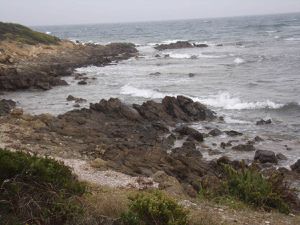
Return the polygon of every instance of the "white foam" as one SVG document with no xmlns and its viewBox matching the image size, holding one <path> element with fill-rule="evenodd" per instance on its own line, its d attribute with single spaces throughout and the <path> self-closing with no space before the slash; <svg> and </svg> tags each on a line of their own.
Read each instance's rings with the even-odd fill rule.
<svg viewBox="0 0 300 225">
<path fill-rule="evenodd" d="M 242 120 L 232 118 L 228 116 L 227 116 L 224 118 L 225 122 L 225 123 L 234 124 L 252 124 L 250 122 Z"/>
<path fill-rule="evenodd" d="M 276 30 L 269 30 L 265 32 L 269 33 L 275 33 L 279 31 Z"/>
<path fill-rule="evenodd" d="M 167 53 L 165 54 L 170 56 L 169 57 L 177 59 L 191 59 L 193 56 L 189 54 L 185 54 L 175 53 Z"/>
<path fill-rule="evenodd" d="M 135 97 L 151 98 L 154 99 L 164 98 L 167 95 L 171 96 L 169 94 L 165 94 L 158 91 L 153 90 L 149 89 L 145 89 L 137 88 L 127 84 L 122 87 L 120 93 L 125 95 L 129 95 Z"/>
<path fill-rule="evenodd" d="M 300 37 L 293 37 L 289 38 L 284 39 L 287 41 L 300 41 Z"/>
<path fill-rule="evenodd" d="M 223 92 L 219 94 L 209 98 L 202 98 L 204 99 L 197 98 L 193 98 L 194 101 L 198 101 L 207 105 L 212 106 L 217 108 L 221 108 L 233 110 L 254 109 L 272 108 L 275 109 L 279 108 L 283 106 L 283 104 L 278 104 L 271 101 L 270 100 L 253 102 L 245 102 L 241 100 L 241 99 L 237 97 L 233 97 L 227 92 Z"/>
<path fill-rule="evenodd" d="M 239 58 L 235 58 L 234 63 L 239 64 L 241 64 L 245 62 L 245 60 L 241 58 L 237 57 Z"/>
<path fill-rule="evenodd" d="M 190 54 L 178 53 L 174 53 L 170 52 L 172 53 L 166 53 L 167 56 L 168 54 L 170 58 L 179 59 L 187 59 L 204 58 L 212 58 L 210 59 L 217 58 L 223 58 L 227 56 L 225 55 L 210 55 L 201 53 L 199 54 Z"/>
<path fill-rule="evenodd" d="M 44 32 L 49 35 L 52 33 L 49 31 Z"/>
</svg>

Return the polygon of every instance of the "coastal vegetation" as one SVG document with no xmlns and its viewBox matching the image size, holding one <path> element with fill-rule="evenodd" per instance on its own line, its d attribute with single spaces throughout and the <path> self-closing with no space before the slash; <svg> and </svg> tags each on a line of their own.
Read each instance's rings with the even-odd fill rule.
<svg viewBox="0 0 300 225">
<path fill-rule="evenodd" d="M 11 41 L 15 41 L 21 43 L 33 45 L 40 44 L 44 44 L 48 45 L 53 44 L 58 44 L 60 40 L 59 38 L 46 34 L 40 32 L 34 31 L 31 29 L 22 25 L 13 23 L 6 23 L 0 22 L 0 41 L 5 41 L 3 40 Z"/>
<path fill-rule="evenodd" d="M 0 224 L 71 224 L 77 217 L 83 213 L 83 209 L 78 198 L 85 193 L 86 186 L 76 179 L 69 168 L 58 162 L 49 158 L 42 158 L 22 152 L 12 152 L 0 149 Z"/>
<path fill-rule="evenodd" d="M 277 209 L 280 213 L 290 214 L 290 208 L 289 204 L 291 199 L 288 199 L 289 196 L 293 196 L 293 190 L 283 181 L 283 177 L 278 174 L 273 174 L 268 177 L 264 177 L 255 167 L 249 168 L 243 167 L 238 170 L 229 165 L 223 165 L 224 169 L 224 178 L 220 183 L 212 188 L 205 188 L 205 183 L 200 192 L 200 196 L 216 200 L 220 202 L 232 202 L 239 203 L 239 201 L 253 207 L 269 211 L 272 209 Z"/>
</svg>

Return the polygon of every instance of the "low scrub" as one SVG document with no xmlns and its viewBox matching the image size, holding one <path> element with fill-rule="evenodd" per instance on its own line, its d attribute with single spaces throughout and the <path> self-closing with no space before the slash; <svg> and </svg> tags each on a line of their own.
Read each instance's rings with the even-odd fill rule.
<svg viewBox="0 0 300 225">
<path fill-rule="evenodd" d="M 179 205 L 172 199 L 157 191 L 152 193 L 142 193 L 130 198 L 129 210 L 122 215 L 122 220 L 124 225 L 184 225 L 188 225 L 188 212 Z"/>
<path fill-rule="evenodd" d="M 83 214 L 83 210 L 78 197 L 83 195 L 85 191 L 85 185 L 79 182 L 73 175 L 70 169 L 62 164 L 52 159 L 39 157 L 20 152 L 12 152 L 0 149 L 0 224 L 58 224 L 74 224 L 74 220 Z"/>
<path fill-rule="evenodd" d="M 58 44 L 59 40 L 59 38 L 39 32 L 31 30 L 30 28 L 23 26 L 19 24 L 10 23 L 6 23 L 0 22 L 0 41 L 2 40 L 16 41 L 22 43 L 33 45 L 40 44 L 48 44 L 46 45 L 53 44 Z"/>
<path fill-rule="evenodd" d="M 252 206 L 262 208 L 266 210 L 276 209 L 283 213 L 288 214 L 290 211 L 290 207 L 286 202 L 286 197 L 291 190 L 283 181 L 282 176 L 276 175 L 266 178 L 255 168 L 249 168 L 243 167 L 242 169 L 238 170 L 233 169 L 230 165 L 224 165 L 224 171 L 225 177 L 220 183 L 217 188 L 215 187 L 211 189 L 203 187 L 201 191 L 200 190 L 200 195 L 206 197 L 213 198 L 217 200 L 220 199 L 224 202 L 224 199 L 228 198 L 232 202 L 235 198 L 237 203 L 240 201 Z"/>
</svg>

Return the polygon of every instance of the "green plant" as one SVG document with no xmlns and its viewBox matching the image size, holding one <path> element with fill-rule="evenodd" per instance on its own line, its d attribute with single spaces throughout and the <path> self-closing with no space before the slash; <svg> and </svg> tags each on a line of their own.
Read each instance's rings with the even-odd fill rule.
<svg viewBox="0 0 300 225">
<path fill-rule="evenodd" d="M 62 164 L 52 159 L 39 157 L 20 152 L 12 152 L 0 149 L 0 224 L 67 224 L 83 213 L 79 198 L 85 191 L 85 185 L 79 182 L 73 175 L 70 169 Z"/>
<path fill-rule="evenodd" d="M 129 212 L 122 214 L 122 220 L 125 225 L 186 225 L 188 224 L 187 220 L 187 216 L 188 212 L 180 206 L 172 199 L 166 196 L 160 192 L 157 191 L 152 193 L 142 193 L 130 198 L 131 201 L 129 205 Z"/>
<path fill-rule="evenodd" d="M 249 205 L 263 208 L 267 210 L 274 209 L 278 209 L 280 212 L 288 214 L 290 210 L 288 205 L 285 201 L 285 194 L 291 190 L 284 184 L 282 177 L 275 175 L 265 178 L 257 169 L 253 168 L 246 168 L 244 165 L 240 170 L 236 170 L 229 165 L 223 165 L 225 178 L 221 182 L 219 187 L 215 189 L 208 189 L 204 187 L 200 190 L 200 197 L 205 197 L 212 198 L 218 202 L 227 202 L 232 203 L 233 207 L 240 204 L 238 201 L 241 201 Z"/>
</svg>

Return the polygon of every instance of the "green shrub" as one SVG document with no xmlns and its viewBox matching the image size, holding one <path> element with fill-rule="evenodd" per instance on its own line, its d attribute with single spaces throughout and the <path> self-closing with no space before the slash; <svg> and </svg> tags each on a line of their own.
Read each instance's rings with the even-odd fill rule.
<svg viewBox="0 0 300 225">
<path fill-rule="evenodd" d="M 0 224 L 67 224 L 83 213 L 79 198 L 85 191 L 85 185 L 79 182 L 72 174 L 70 169 L 57 161 L 47 158 L 42 158 L 24 153 L 20 152 L 12 152 L 0 149 Z"/>
<path fill-rule="evenodd" d="M 59 38 L 39 32 L 31 30 L 30 28 L 23 26 L 19 24 L 10 23 L 6 23 L 0 22 L 0 41 L 3 40 L 10 40 L 19 42 L 33 45 L 38 44 L 58 44 L 59 40 Z"/>
<path fill-rule="evenodd" d="M 218 188 L 213 190 L 208 190 L 205 188 L 201 189 L 200 194 L 202 196 L 206 196 L 210 198 L 214 198 L 216 200 L 221 199 L 222 202 L 227 198 L 232 202 L 234 197 L 237 201 L 241 201 L 249 205 L 262 208 L 267 210 L 274 209 L 278 209 L 280 212 L 288 214 L 290 210 L 288 204 L 285 203 L 285 193 L 289 192 L 290 190 L 284 183 L 281 177 L 275 175 L 268 178 L 263 177 L 261 173 L 257 169 L 253 168 L 248 168 L 244 167 L 240 170 L 236 170 L 228 165 L 224 165 L 224 171 L 225 177 Z"/>
<path fill-rule="evenodd" d="M 187 218 L 187 211 L 182 208 L 184 207 L 179 206 L 174 200 L 164 195 L 160 192 L 155 192 L 153 193 L 145 193 L 139 194 L 131 198 L 130 197 L 131 202 L 129 206 L 129 211 L 122 215 L 122 220 L 125 225 L 184 225 L 188 225 Z"/>
</svg>

